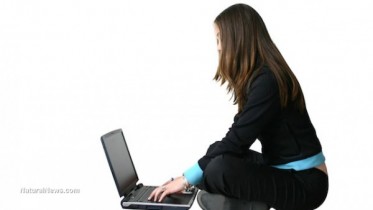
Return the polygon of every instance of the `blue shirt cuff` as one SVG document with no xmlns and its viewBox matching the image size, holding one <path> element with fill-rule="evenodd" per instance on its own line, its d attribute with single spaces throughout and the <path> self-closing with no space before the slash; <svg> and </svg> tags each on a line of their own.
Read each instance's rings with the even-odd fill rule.
<svg viewBox="0 0 373 210">
<path fill-rule="evenodd" d="M 202 170 L 198 164 L 199 163 L 194 164 L 194 165 L 184 172 L 184 176 L 187 180 L 190 185 L 196 185 L 202 182 L 203 175 L 203 171 Z"/>
</svg>

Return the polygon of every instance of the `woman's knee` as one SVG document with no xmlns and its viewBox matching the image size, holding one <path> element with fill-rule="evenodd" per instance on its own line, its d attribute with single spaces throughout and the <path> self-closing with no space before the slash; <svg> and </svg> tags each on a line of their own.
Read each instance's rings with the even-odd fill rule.
<svg viewBox="0 0 373 210">
<path fill-rule="evenodd" d="M 212 159 L 206 167 L 204 173 L 204 175 L 210 177 L 210 176 L 214 177 L 216 175 L 221 173 L 224 168 L 223 158 L 222 154 L 221 156 L 218 156 Z"/>
<path fill-rule="evenodd" d="M 223 193 L 226 191 L 227 183 L 234 174 L 235 169 L 234 168 L 234 162 L 235 162 L 234 158 L 227 155 L 220 155 L 211 160 L 209 164 L 207 166 L 204 171 L 204 183 L 208 191 L 213 192 L 219 193 Z"/>
</svg>

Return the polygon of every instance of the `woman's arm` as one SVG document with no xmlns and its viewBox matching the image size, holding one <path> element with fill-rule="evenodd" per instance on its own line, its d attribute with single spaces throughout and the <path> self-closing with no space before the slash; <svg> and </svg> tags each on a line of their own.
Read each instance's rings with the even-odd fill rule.
<svg viewBox="0 0 373 210">
<path fill-rule="evenodd" d="M 220 141 L 214 143 L 214 147 L 209 149 L 205 156 L 198 161 L 198 164 L 203 171 L 212 158 L 227 153 L 240 155 L 245 153 L 245 152 L 253 143 L 264 129 L 281 110 L 279 98 L 279 91 L 276 80 L 272 72 L 268 69 L 263 69 L 263 70 L 252 83 L 248 93 L 247 100 L 242 112 L 237 115 L 234 122 L 225 137 Z"/>
</svg>

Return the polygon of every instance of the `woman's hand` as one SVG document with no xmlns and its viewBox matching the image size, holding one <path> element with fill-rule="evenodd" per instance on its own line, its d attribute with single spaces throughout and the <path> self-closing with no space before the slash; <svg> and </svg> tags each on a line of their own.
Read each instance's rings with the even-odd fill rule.
<svg viewBox="0 0 373 210">
<path fill-rule="evenodd" d="M 167 195 L 180 192 L 184 190 L 186 185 L 187 185 L 185 178 L 182 176 L 181 176 L 167 182 L 161 186 L 157 187 L 150 195 L 148 199 L 148 200 L 152 200 L 156 202 L 162 202 L 162 201 Z"/>
</svg>

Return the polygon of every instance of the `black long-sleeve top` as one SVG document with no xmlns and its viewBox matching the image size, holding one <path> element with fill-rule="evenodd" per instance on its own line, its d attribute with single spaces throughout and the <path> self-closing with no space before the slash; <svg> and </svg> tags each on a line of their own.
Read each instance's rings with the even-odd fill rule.
<svg viewBox="0 0 373 210">
<path fill-rule="evenodd" d="M 275 76 L 268 67 L 263 67 L 253 81 L 248 89 L 247 100 L 241 112 L 235 116 L 234 122 L 225 137 L 220 141 L 218 141 L 211 145 L 207 153 L 198 162 L 199 167 L 204 170 L 212 158 L 220 155 L 229 153 L 235 155 L 244 155 L 257 138 L 262 143 L 262 152 L 265 163 L 269 165 L 276 165 L 283 164 L 307 158 L 317 154 L 322 151 L 321 145 L 317 136 L 306 109 L 302 113 L 290 102 L 287 107 L 282 108 L 280 104 L 279 89 Z"/>
</svg>

